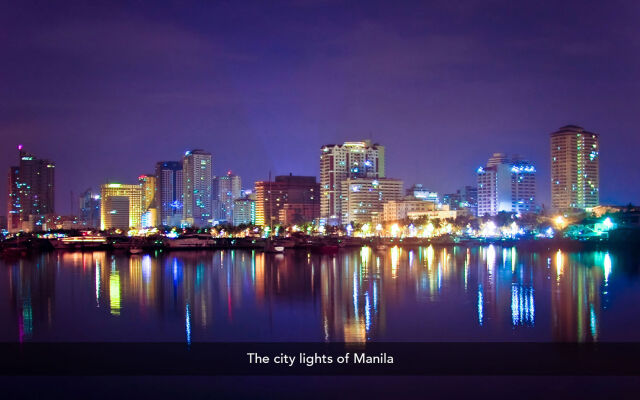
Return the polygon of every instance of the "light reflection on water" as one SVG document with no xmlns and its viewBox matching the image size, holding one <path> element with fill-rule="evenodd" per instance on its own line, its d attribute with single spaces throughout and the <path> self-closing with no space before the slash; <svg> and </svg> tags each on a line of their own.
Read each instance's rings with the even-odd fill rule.
<svg viewBox="0 0 640 400">
<path fill-rule="evenodd" d="M 524 252 L 493 245 L 474 248 L 393 248 L 379 252 L 367 247 L 341 251 L 336 255 L 320 255 L 292 250 L 281 256 L 238 250 L 165 253 L 128 256 L 104 252 L 43 254 L 32 259 L 0 261 L 0 341 L 219 341 L 437 341 L 562 341 L 639 340 L 640 330 L 626 325 L 627 319 L 640 299 L 635 261 L 606 252 L 565 253 L 559 250 L 546 253 Z"/>
</svg>

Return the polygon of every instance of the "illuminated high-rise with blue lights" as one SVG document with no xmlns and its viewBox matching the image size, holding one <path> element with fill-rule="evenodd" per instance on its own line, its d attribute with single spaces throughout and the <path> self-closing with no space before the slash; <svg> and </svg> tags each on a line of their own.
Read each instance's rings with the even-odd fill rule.
<svg viewBox="0 0 640 400">
<path fill-rule="evenodd" d="M 213 218 L 220 223 L 233 223 L 234 204 L 234 200 L 239 199 L 241 196 L 242 186 L 241 177 L 233 174 L 229 170 L 226 175 L 214 177 L 213 179 L 212 198 L 214 212 L 213 213 Z"/>
<path fill-rule="evenodd" d="M 211 225 L 212 219 L 212 154 L 203 150 L 197 149 L 185 153 L 183 160 L 183 212 L 182 221 L 183 225 L 197 227 L 205 227 Z"/>
<path fill-rule="evenodd" d="M 83 227 L 90 228 L 100 228 L 100 192 L 96 192 L 89 188 L 88 188 L 79 196 L 79 209 L 80 213 L 79 218 Z"/>
<path fill-rule="evenodd" d="M 536 211 L 536 169 L 532 164 L 517 157 L 510 157 L 502 153 L 494 153 L 485 166 L 477 169 L 477 176 L 478 190 L 477 195 L 478 207 L 477 216 L 494 216 L 500 212 L 527 213 Z"/>
<path fill-rule="evenodd" d="M 155 174 L 156 176 L 156 205 L 158 208 L 158 224 L 168 226 L 179 226 L 182 220 L 183 198 L 183 165 L 181 161 L 161 161 L 156 164 Z"/>
</svg>

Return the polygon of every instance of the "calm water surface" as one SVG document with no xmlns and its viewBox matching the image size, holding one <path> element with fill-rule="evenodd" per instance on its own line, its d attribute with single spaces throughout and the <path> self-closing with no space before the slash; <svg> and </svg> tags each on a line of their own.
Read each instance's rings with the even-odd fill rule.
<svg viewBox="0 0 640 400">
<path fill-rule="evenodd" d="M 408 341 L 640 341 L 640 283 L 637 256 L 612 252 L 527 252 L 496 246 L 469 248 L 428 247 L 377 251 L 366 248 L 340 251 L 337 255 L 318 255 L 294 250 L 281 255 L 239 250 L 161 253 L 132 256 L 107 252 L 80 253 L 54 252 L 18 260 L 0 260 L 0 341 Z"/>
</svg>

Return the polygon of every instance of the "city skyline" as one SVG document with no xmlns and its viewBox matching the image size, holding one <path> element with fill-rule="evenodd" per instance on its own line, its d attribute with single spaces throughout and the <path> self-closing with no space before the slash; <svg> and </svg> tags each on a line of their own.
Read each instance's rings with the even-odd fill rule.
<svg viewBox="0 0 640 400">
<path fill-rule="evenodd" d="M 386 166 L 385 157 L 385 146 L 378 143 L 373 143 L 368 139 L 360 141 L 348 141 L 343 144 L 329 144 L 321 146 L 320 151 L 319 173 L 322 198 L 329 198 L 328 194 L 333 192 L 325 188 L 324 184 L 336 180 L 337 187 L 342 186 L 342 181 L 350 176 L 357 178 L 369 177 L 375 184 L 378 178 L 384 179 Z M 548 208 L 552 211 L 569 211 L 567 207 L 550 207 L 538 200 L 539 184 L 535 185 L 537 170 L 535 164 L 523 159 L 520 155 L 514 154 L 510 156 L 504 153 L 493 153 L 485 167 L 479 167 L 476 172 L 477 176 L 477 182 L 476 190 L 482 187 L 480 177 L 485 175 L 488 167 L 490 170 L 499 164 L 506 164 L 506 170 L 513 172 L 514 165 L 520 166 L 521 171 L 515 174 L 531 175 L 533 184 L 527 183 L 525 204 L 516 205 L 516 203 L 523 203 L 519 197 L 514 199 L 492 200 L 501 202 L 508 201 L 509 207 L 495 204 L 485 210 L 482 206 L 478 210 L 478 216 L 489 215 L 495 215 L 498 211 L 519 212 L 536 212 Z M 211 179 L 207 179 L 210 194 L 204 197 L 209 199 L 210 205 L 204 207 L 209 213 L 208 217 L 214 221 L 233 222 L 232 209 L 234 200 L 243 198 L 241 194 L 246 189 L 253 190 L 257 184 L 264 181 L 256 181 L 248 187 L 243 187 L 239 176 L 235 175 L 229 170 L 226 175 L 216 176 L 213 172 L 211 159 L 216 156 L 204 150 L 185 151 L 183 159 L 189 159 L 194 154 L 202 154 L 208 157 L 207 168 Z M 179 165 L 180 171 L 180 182 L 182 178 L 182 162 L 176 162 L 158 161 L 156 165 L 155 174 L 143 174 L 138 176 L 138 180 L 143 192 L 143 211 L 148 210 L 153 212 L 142 225 L 149 226 L 160 225 L 163 220 L 162 207 L 172 208 L 174 205 L 161 200 L 163 191 L 162 179 L 158 180 L 162 173 L 162 166 L 172 163 Z M 556 155 L 555 141 L 559 132 L 563 132 L 568 128 L 577 129 L 581 132 L 586 132 L 594 137 L 599 136 L 599 134 L 589 132 L 576 125 L 567 125 L 550 134 L 551 155 Z M 233 185 L 236 195 L 231 195 L 230 188 L 224 190 L 227 200 L 223 201 L 218 198 L 222 195 L 217 187 L 221 179 L 231 179 L 235 180 Z M 398 196 L 408 187 L 407 195 L 417 187 L 422 191 L 429 191 L 420 183 L 414 183 L 410 188 L 407 182 L 398 179 L 401 186 Z M 330 218 L 321 210 L 320 215 L 323 221 L 331 224 L 338 223 L 347 224 L 342 211 L 339 218 Z M 437 196 L 434 200 L 437 204 L 449 204 L 446 198 L 456 193 L 430 192 Z M 343 167 L 330 167 L 327 163 L 330 158 L 333 165 L 336 157 L 335 165 L 339 164 Z M 333 173 L 334 177 L 329 178 L 328 169 L 339 168 Z M 21 143 L 18 147 L 19 155 L 22 155 L 24 147 Z M 124 181 L 107 180 L 107 184 L 113 183 L 120 184 Z M 596 173 L 595 186 L 599 188 L 599 180 Z M 512 189 L 504 188 L 504 194 L 511 193 Z M 194 224 L 183 218 L 179 218 L 183 223 Z M 597 199 L 589 208 L 599 205 Z M 221 213 L 228 214 L 228 218 L 222 218 Z M 551 187 L 558 182 L 551 179 Z M 337 191 L 337 196 L 346 198 Z M 494 197 L 504 195 L 493 193 Z M 78 209 L 78 215 L 82 214 L 82 210 Z M 179 201 L 181 208 L 185 203 Z M 595 153 L 599 160 L 599 151 Z M 79 197 L 82 202 L 83 192 Z M 226 202 L 230 202 L 227 206 L 222 205 Z M 174 225 L 180 224 L 176 219 Z M 505 179 L 512 180 L 505 175 Z M 196 224 L 202 226 L 204 222 Z M 576 209 L 585 208 L 576 206 Z M 337 175 L 344 176 L 340 179 Z M 518 181 L 522 180 L 522 176 Z M 453 209 L 457 209 L 457 205 Z"/>
<path fill-rule="evenodd" d="M 538 201 L 550 206 L 548 135 L 563 125 L 576 124 L 601 134 L 600 203 L 609 204 L 638 203 L 640 187 L 625 184 L 640 179 L 634 152 L 639 143 L 637 112 L 638 43 L 628 28 L 640 13 L 637 4 L 622 1 L 615 7 L 568 2 L 546 6 L 473 3 L 464 7 L 439 3 L 368 7 L 322 3 L 289 4 L 267 21 L 263 17 L 268 7 L 258 3 L 246 8 L 209 4 L 197 15 L 164 4 L 150 14 L 132 5 L 76 7 L 72 11 L 45 6 L 6 7 L 0 18 L 8 33 L 0 41 L 5 58 L 0 64 L 0 84 L 7 88 L 0 117 L 0 135 L 11 144 L 0 149 L 3 171 L 13 163 L 15 145 L 22 143 L 31 153 L 57 161 L 56 208 L 62 214 L 69 214 L 69 191 L 79 194 L 108 180 L 133 182 L 138 173 L 149 173 L 157 160 L 175 160 L 180 152 L 193 147 L 211 150 L 221 171 L 231 169 L 247 182 L 263 180 L 272 174 L 318 175 L 316 159 L 320 145 L 370 138 L 387 146 L 387 175 L 446 194 L 475 181 L 474 170 L 496 151 L 524 155 L 538 167 Z M 7 193 L 7 181 L 0 179 L 0 192 Z M 46 23 L 35 22 L 46 14 Z M 0 207 L 6 209 L 4 195 Z"/>
</svg>

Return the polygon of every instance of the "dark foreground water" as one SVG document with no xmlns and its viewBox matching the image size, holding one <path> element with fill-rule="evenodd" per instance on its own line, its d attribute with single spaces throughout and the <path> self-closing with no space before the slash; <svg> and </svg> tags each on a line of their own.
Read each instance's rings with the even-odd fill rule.
<svg viewBox="0 0 640 400">
<path fill-rule="evenodd" d="M 322 255 L 290 250 L 282 256 L 249 251 L 207 251 L 128 255 L 107 252 L 79 253 L 54 252 L 16 260 L 0 260 L 0 341 L 167 341 L 186 342 L 209 341 L 426 341 L 640 341 L 640 294 L 639 259 L 630 253 L 600 252 L 527 252 L 495 246 L 468 249 L 461 247 L 372 250 L 368 248 L 341 251 L 335 255 Z"/>
</svg>

